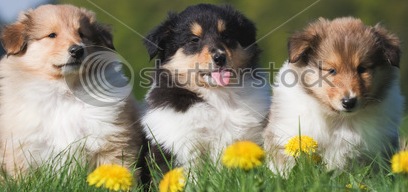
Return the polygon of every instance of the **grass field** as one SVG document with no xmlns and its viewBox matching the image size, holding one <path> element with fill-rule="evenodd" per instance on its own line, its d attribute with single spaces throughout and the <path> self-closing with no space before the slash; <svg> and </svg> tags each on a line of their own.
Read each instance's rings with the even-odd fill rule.
<svg viewBox="0 0 408 192">
<path fill-rule="evenodd" d="M 386 171 L 372 171 L 371 166 L 361 167 L 357 167 L 353 170 L 349 172 L 327 172 L 323 165 L 319 165 L 306 161 L 300 160 L 287 179 L 285 179 L 270 172 L 268 168 L 263 166 L 247 171 L 239 169 L 230 169 L 222 167 L 218 167 L 211 163 L 204 163 L 197 169 L 191 171 L 193 172 L 187 180 L 186 191 L 203 191 L 214 192 L 229 191 L 233 192 L 270 191 L 402 191 L 408 190 L 408 175 L 396 175 L 390 174 Z M 108 191 L 105 189 L 100 189 L 90 186 L 86 183 L 86 179 L 88 172 L 86 167 L 79 166 L 70 173 L 65 169 L 55 172 L 50 165 L 34 170 L 27 176 L 16 180 L 6 177 L 0 186 L 1 191 L 62 191 Z M 162 176 L 161 172 L 155 172 L 155 178 L 150 191 L 158 191 L 158 183 Z M 142 191 L 143 187 L 136 185 L 130 191 Z M 352 189 L 345 186 L 352 184 Z"/>
<path fill-rule="evenodd" d="M 185 170 L 187 180 L 185 191 L 231 192 L 296 191 L 386 191 L 399 191 L 403 192 L 408 190 L 408 174 L 391 174 L 389 168 L 378 169 L 374 169 L 372 165 L 359 166 L 357 165 L 346 171 L 327 171 L 323 164 L 317 164 L 308 160 L 307 158 L 299 158 L 297 164 L 287 178 L 273 174 L 264 164 L 248 171 L 223 167 L 220 163 L 216 164 L 201 158 L 199 165 L 196 169 Z M 80 192 L 87 191 L 108 191 L 105 189 L 98 188 L 88 185 L 86 180 L 89 170 L 87 166 L 80 166 L 73 158 L 58 170 L 52 166 L 57 163 L 51 162 L 39 168 L 32 170 L 23 177 L 15 178 L 8 177 L 3 173 L 0 182 L 0 191 L 37 191 L 41 192 L 52 191 L 76 191 Z M 153 181 L 148 191 L 158 191 L 158 185 L 164 174 L 159 170 L 153 168 L 157 167 L 154 162 L 151 162 Z M 130 191 L 143 191 L 144 187 L 135 183 Z M 407 138 L 406 132 L 407 119 L 405 118 L 402 128 L 405 135 L 402 137 Z"/>
</svg>

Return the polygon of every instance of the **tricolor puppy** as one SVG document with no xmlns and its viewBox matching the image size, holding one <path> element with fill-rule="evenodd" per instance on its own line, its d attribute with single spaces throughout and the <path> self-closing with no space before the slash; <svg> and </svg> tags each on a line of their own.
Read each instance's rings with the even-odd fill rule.
<svg viewBox="0 0 408 192">
<path fill-rule="evenodd" d="M 199 4 L 188 8 L 178 14 L 170 14 L 166 20 L 149 34 L 145 42 L 151 58 L 156 57 L 161 62 L 158 67 L 155 80 L 146 97 L 148 108 L 147 112 L 142 119 L 144 130 L 153 145 L 161 147 L 164 151 L 175 155 L 177 163 L 183 165 L 188 164 L 193 159 L 202 154 L 208 154 L 212 157 L 216 157 L 221 153 L 223 148 L 237 140 L 248 140 L 262 144 L 262 132 L 266 117 L 269 111 L 270 98 L 270 85 L 265 81 L 262 85 L 261 79 L 250 73 L 256 68 L 259 51 L 255 38 L 256 32 L 254 24 L 236 10 L 229 6 L 218 6 L 206 4 Z"/>
<path fill-rule="evenodd" d="M 96 22 L 94 13 L 86 10 L 69 5 L 45 5 L 23 13 L 15 23 L 8 25 L 2 30 L 1 41 L 7 53 L 0 62 L 0 142 L 1 160 L 4 169 L 11 175 L 15 175 L 25 171 L 30 167 L 35 167 L 57 157 L 63 160 L 73 158 L 68 156 L 78 155 L 74 158 L 78 161 L 87 161 L 92 165 L 112 163 L 128 166 L 135 162 L 141 143 L 141 130 L 138 126 L 135 108 L 131 97 L 116 102 L 108 105 L 92 105 L 76 97 L 75 90 L 80 92 L 85 90 L 79 78 L 94 75 L 93 71 L 81 70 L 85 66 L 101 65 L 97 62 L 87 62 L 86 58 L 91 54 L 114 49 L 112 42 L 112 36 L 107 27 Z M 118 67 L 106 67 L 105 74 L 114 79 L 118 79 L 123 76 Z"/>
<path fill-rule="evenodd" d="M 398 131 L 403 111 L 403 98 L 400 93 L 399 76 L 400 47 L 398 38 L 379 25 L 373 27 L 364 25 L 361 20 L 348 17 L 329 20 L 321 18 L 310 24 L 303 30 L 291 36 L 289 40 L 289 62 L 285 63 L 276 79 L 276 86 L 273 91 L 273 98 L 270 116 L 270 122 L 265 131 L 265 147 L 271 153 L 273 161 L 269 167 L 273 170 L 286 173 L 294 166 L 294 159 L 286 154 L 283 149 L 289 139 L 299 134 L 310 136 L 318 142 L 319 152 L 324 162 L 329 169 L 343 169 L 349 164 L 350 160 L 362 159 L 373 161 L 374 157 L 390 155 L 398 146 Z"/>
</svg>

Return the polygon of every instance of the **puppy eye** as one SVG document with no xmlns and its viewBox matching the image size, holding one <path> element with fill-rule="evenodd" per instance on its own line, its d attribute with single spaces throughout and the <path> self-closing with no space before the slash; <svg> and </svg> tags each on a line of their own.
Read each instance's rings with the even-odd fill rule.
<svg viewBox="0 0 408 192">
<path fill-rule="evenodd" d="M 196 36 L 195 36 L 191 38 L 190 41 L 190 42 L 194 43 L 198 43 L 200 40 L 200 38 Z"/>
<path fill-rule="evenodd" d="M 362 66 L 358 66 L 357 68 L 357 72 L 360 74 L 365 73 L 367 70 L 367 68 Z"/>
<path fill-rule="evenodd" d="M 80 38 L 84 38 L 84 34 L 83 33 L 79 31 L 78 33 L 79 33 Z"/>
<path fill-rule="evenodd" d="M 328 71 L 328 73 L 333 75 L 337 74 L 337 73 L 336 69 L 332 68 L 331 68 L 327 70 L 328 69 L 323 69 L 321 65 L 319 65 L 318 68 L 320 70 Z"/>
<path fill-rule="evenodd" d="M 57 36 L 57 34 L 55 33 L 51 33 L 47 36 L 50 38 L 56 38 Z"/>
<path fill-rule="evenodd" d="M 334 75 L 338 72 L 334 69 L 332 68 L 328 70 L 329 73 Z"/>
</svg>

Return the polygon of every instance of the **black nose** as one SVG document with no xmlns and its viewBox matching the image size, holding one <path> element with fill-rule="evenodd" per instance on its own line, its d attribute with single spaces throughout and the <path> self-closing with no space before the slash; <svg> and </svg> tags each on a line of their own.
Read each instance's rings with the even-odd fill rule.
<svg viewBox="0 0 408 192">
<path fill-rule="evenodd" d="M 346 97 L 341 100 L 342 101 L 342 105 L 346 110 L 350 110 L 354 108 L 355 107 L 357 102 L 357 98 L 353 97 L 353 98 Z"/>
<path fill-rule="evenodd" d="M 224 53 L 214 53 L 212 57 L 215 64 L 219 66 L 224 66 L 226 63 L 226 57 Z"/>
<path fill-rule="evenodd" d="M 75 58 L 79 58 L 83 56 L 84 54 L 84 48 L 82 46 L 78 45 L 72 45 L 68 50 L 71 56 L 71 57 Z"/>
</svg>

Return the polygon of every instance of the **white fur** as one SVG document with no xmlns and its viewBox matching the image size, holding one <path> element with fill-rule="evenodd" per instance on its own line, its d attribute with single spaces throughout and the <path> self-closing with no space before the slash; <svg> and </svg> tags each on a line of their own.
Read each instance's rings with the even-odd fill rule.
<svg viewBox="0 0 408 192">
<path fill-rule="evenodd" d="M 96 155 L 108 142 L 107 137 L 119 134 L 125 130 L 115 125 L 119 114 L 124 105 L 122 101 L 114 106 L 100 107 L 89 105 L 76 98 L 66 84 L 63 78 L 55 80 L 49 79 L 22 71 L 17 67 L 16 63 L 20 62 L 16 57 L 12 57 L 2 59 L 0 67 L 0 75 L 2 78 L 0 82 L 1 91 L 0 100 L 1 104 L 0 113 L 0 137 L 3 151 L 0 152 L 3 162 L 12 175 L 15 170 L 10 169 L 15 163 L 19 170 L 23 170 L 34 163 L 38 164 L 63 151 L 70 149 L 72 153 L 79 149 L 75 147 L 83 147 L 89 156 Z M 26 159 L 22 163 L 21 159 Z"/>
<path fill-rule="evenodd" d="M 261 88 L 251 87 L 252 79 L 247 79 L 244 86 L 239 88 L 222 87 L 214 88 L 199 88 L 197 92 L 205 101 L 200 103 L 196 103 L 185 112 L 176 112 L 173 108 L 166 107 L 149 110 L 143 118 L 142 122 L 145 132 L 150 140 L 157 141 L 167 151 L 175 154 L 177 163 L 182 164 L 186 164 L 199 155 L 199 152 L 208 152 L 213 159 L 217 158 L 226 146 L 238 140 L 249 140 L 262 145 L 262 133 L 265 119 L 269 111 L 270 99 L 271 92 L 269 84 Z"/>
<path fill-rule="evenodd" d="M 269 166 L 273 171 L 283 173 L 291 169 L 295 163 L 293 158 L 286 155 L 283 153 L 284 146 L 290 138 L 299 135 L 299 128 L 302 135 L 306 135 L 315 139 L 318 144 L 320 154 L 329 169 L 342 168 L 347 164 L 347 159 L 365 155 L 373 155 L 383 149 L 384 145 L 388 145 L 387 137 L 398 139 L 398 130 L 403 112 L 403 98 L 400 93 L 399 82 L 393 81 L 383 101 L 375 105 L 370 105 L 350 115 L 342 114 L 331 116 L 326 113 L 326 108 L 315 98 L 306 93 L 302 87 L 297 84 L 292 87 L 286 86 L 282 83 L 282 79 L 289 83 L 294 82 L 294 75 L 289 75 L 281 76 L 285 70 L 291 70 L 291 63 L 285 63 L 276 79 L 276 84 L 273 90 L 273 100 L 270 118 L 270 122 L 265 131 L 265 144 L 268 150 L 275 150 L 268 148 L 276 145 L 279 158 L 272 156 L 272 161 Z M 279 160 L 282 156 L 286 156 Z"/>
</svg>

